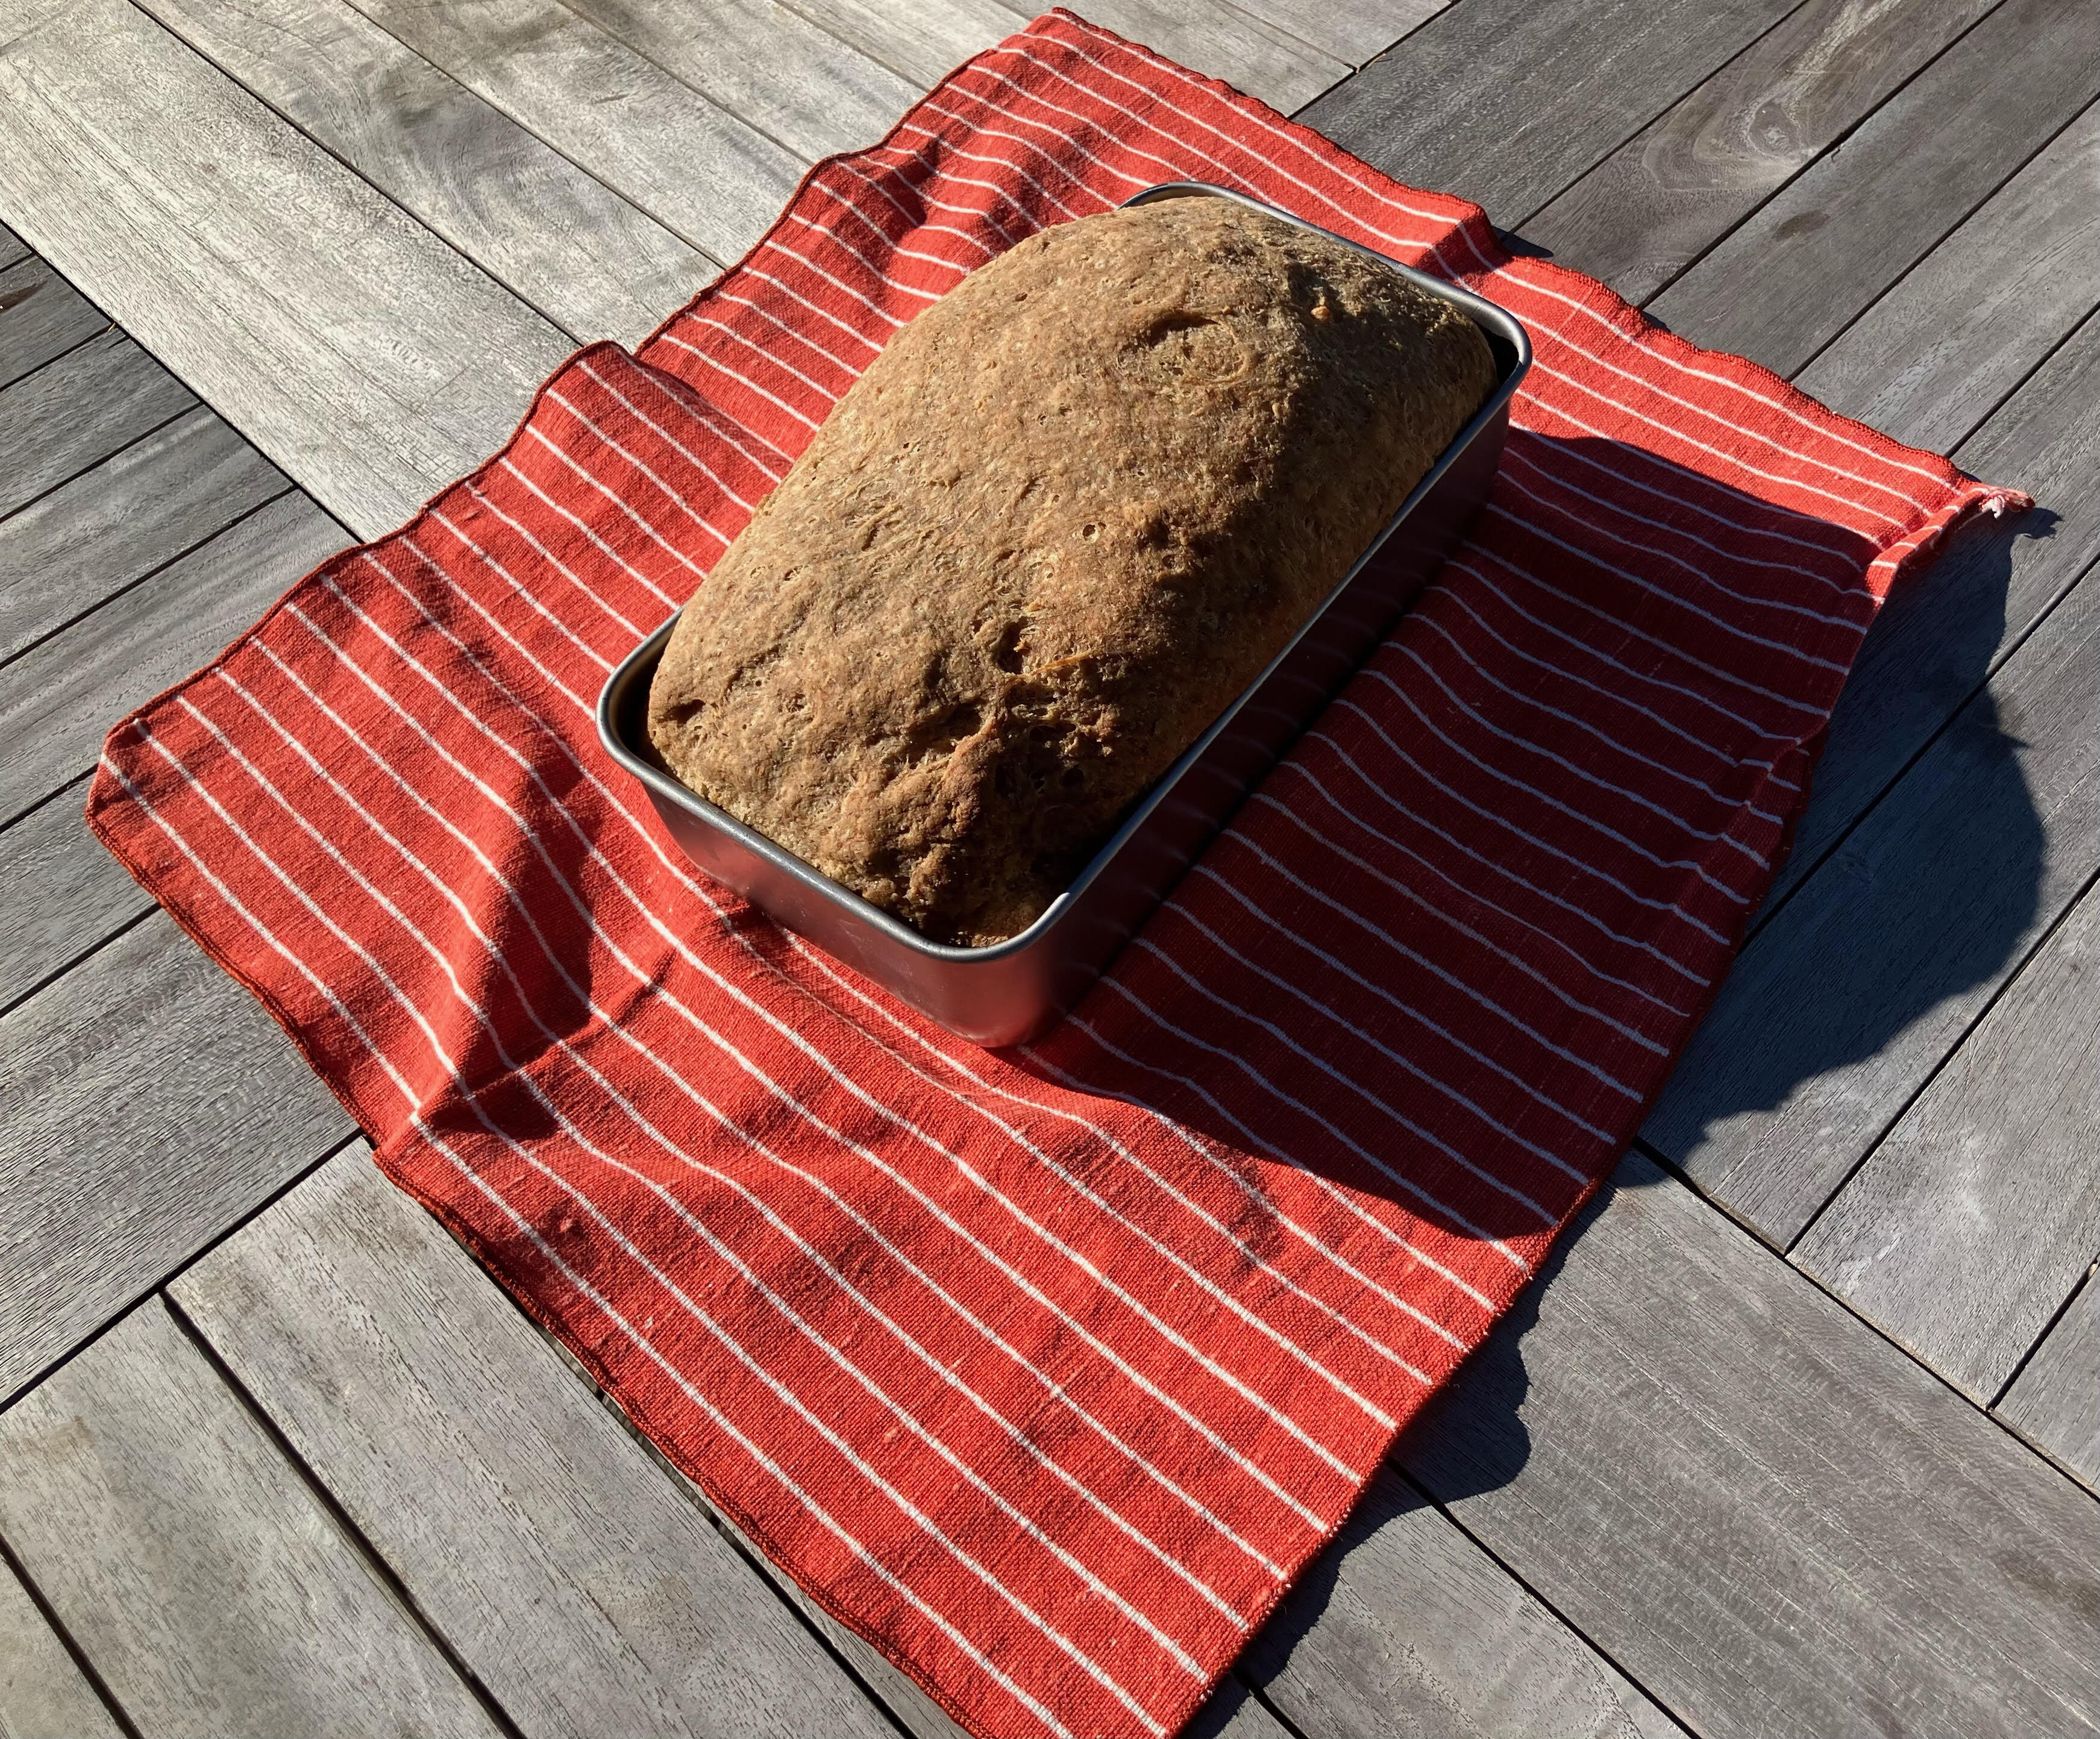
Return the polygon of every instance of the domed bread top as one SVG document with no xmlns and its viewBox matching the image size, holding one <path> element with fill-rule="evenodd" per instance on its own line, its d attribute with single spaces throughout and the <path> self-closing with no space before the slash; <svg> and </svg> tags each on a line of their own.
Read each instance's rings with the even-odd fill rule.
<svg viewBox="0 0 2100 1739">
<path fill-rule="evenodd" d="M 653 681 L 648 728 L 668 766 L 693 790 L 845 885 L 942 942 L 983 946 L 1026 929 L 1087 862 L 1132 805 L 1305 622 L 1494 388 L 1497 372 L 1484 337 L 1458 310 L 1343 245 L 1219 197 L 1186 197 L 1092 216 L 1038 233 L 978 270 L 898 333 L 849 391 L 684 611 Z"/>
</svg>

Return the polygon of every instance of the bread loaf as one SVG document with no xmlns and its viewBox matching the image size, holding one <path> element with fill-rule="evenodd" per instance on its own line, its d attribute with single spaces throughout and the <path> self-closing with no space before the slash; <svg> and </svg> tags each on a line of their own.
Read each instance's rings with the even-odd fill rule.
<svg viewBox="0 0 2100 1739">
<path fill-rule="evenodd" d="M 1483 336 L 1458 311 L 1347 248 L 1224 199 L 1191 196 L 1096 215 L 1041 232 L 979 269 L 898 333 L 849 391 L 684 611 L 653 682 L 648 726 L 658 753 L 687 786 L 834 879 L 941 941 L 982 946 L 1026 928 L 1085 863 L 1133 802 L 1295 633 L 1492 391 L 1497 373 Z"/>
</svg>

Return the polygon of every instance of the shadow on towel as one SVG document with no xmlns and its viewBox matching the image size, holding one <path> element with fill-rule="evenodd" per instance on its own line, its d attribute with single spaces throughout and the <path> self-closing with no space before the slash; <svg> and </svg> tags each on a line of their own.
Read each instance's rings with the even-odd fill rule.
<svg viewBox="0 0 2100 1739">
<path fill-rule="evenodd" d="M 2045 831 L 2013 753 L 2018 736 L 1987 695 L 1978 696 L 1959 725 L 1978 780 L 1961 823 L 1916 841 L 1930 896 L 1896 920 L 1860 930 L 1851 961 L 1889 986 L 1895 962 L 1913 964 L 1852 1025 L 1829 1019 L 1817 1001 L 1828 993 L 1804 982 L 1802 1017 L 1726 1076 L 1679 1077 L 1664 1101 L 1701 1119 L 1780 1100 L 1795 1084 L 1877 1048 L 1939 1002 L 2001 971 L 2034 912 L 2045 845 Z M 1865 773 L 1864 748 L 1870 720 L 1904 703 L 1942 712 L 1980 684 L 2001 638 L 2014 540 L 2050 535 L 2055 516 L 2039 509 L 2018 522 L 1972 526 L 1936 565 L 1895 596 L 1877 622 L 1833 722 L 1821 801 L 1841 804 Z M 1538 1322 L 1541 1300 L 1618 1188 L 1663 1181 L 1668 1173 L 1638 1163 L 1606 1183 L 1486 1340 L 1402 1437 L 1392 1459 L 1449 1503 L 1509 1485 L 1526 1466 L 1533 1446 L 1523 1410 L 1530 1386 L 1524 1343 Z M 1385 1527 L 1400 1525 L 1429 1501 L 1401 1474 L 1374 1484 L 1332 1549 L 1312 1565 L 1248 1655 L 1243 1670 L 1255 1684 L 1266 1682 L 1334 1600 L 1343 1556 Z M 1842 850 L 1841 833 L 1821 834 L 1812 819 L 1802 829 L 1813 856 Z M 1920 949 L 1914 925 L 1936 922 L 1952 933 L 1942 947 Z M 1971 903 L 1970 877 L 1988 867 L 1988 898 Z M 1789 878 L 1778 889 L 1779 907 L 1798 884 Z"/>
<path fill-rule="evenodd" d="M 1884 607 L 1845 678 L 1778 666 L 1754 633 L 1737 642 L 1738 670 L 1677 666 L 1679 691 L 1732 696 L 1784 678 L 1810 722 L 1836 703 L 1830 743 L 1802 821 L 1803 860 L 1780 877 L 1780 904 L 1807 865 L 1832 851 L 1816 898 L 1846 870 L 1847 833 L 1824 816 L 1860 814 L 1946 719 L 1965 788 L 1962 802 L 1903 845 L 1900 874 L 1869 863 L 1834 946 L 1803 951 L 1755 1020 L 1703 1064 L 1700 1052 L 1742 995 L 1739 966 L 1699 1036 L 1664 1021 L 1650 1035 L 1692 1059 L 1666 1088 L 1668 1053 L 1626 1052 L 1540 987 L 1568 957 L 1527 916 L 1542 912 L 1587 948 L 1598 938 L 1538 903 L 1569 895 L 1710 974 L 1726 956 L 1621 899 L 1621 884 L 1586 880 L 1584 818 L 1636 845 L 1666 848 L 1677 841 L 1612 783 L 1629 762 L 1596 761 L 1606 779 L 1586 776 L 1587 723 L 1658 761 L 1683 749 L 1612 688 L 1616 670 L 1642 669 L 1670 632 L 1713 659 L 1710 618 L 1657 608 L 1658 594 L 1699 594 L 1685 562 L 1642 561 L 1546 503 L 1601 518 L 1592 494 L 1628 477 L 1643 510 L 1692 474 L 1625 444 L 1514 432 L 1497 494 L 1467 550 L 1258 793 L 1063 1029 L 1010 1058 L 1023 1069 L 1158 1110 L 1233 1155 L 1277 1159 L 1412 1208 L 1382 1161 L 1462 1205 L 1476 1235 L 1520 1238 L 1542 1229 L 1533 1201 L 1475 1188 L 1436 1156 L 1439 1141 L 1564 1210 L 1573 1187 L 1526 1163 L 1525 1140 L 1594 1176 L 1614 1165 L 1659 1093 L 1672 1132 L 1781 1103 L 1800 1083 L 1874 1054 L 1930 1009 L 1999 972 L 2032 919 L 2044 860 L 2045 833 L 2016 757 L 2017 737 L 1978 690 L 2002 635 L 2014 538 L 2048 534 L 2048 513 L 1974 523 Z M 1732 802 L 1783 809 L 1769 734 L 1694 700 Z M 1831 524 L 1729 488 L 1721 503 L 1740 523 L 1833 548 Z M 1551 688 L 1562 716 L 1532 712 L 1542 659 L 1572 660 L 1590 686 Z M 1534 838 L 1538 794 L 1504 776 L 1512 768 L 1572 820 L 1558 844 Z M 1517 739 L 1499 771 L 1462 755 L 1467 731 Z M 1688 868 L 1640 890 L 1714 907 Z M 1714 584 L 1749 589 L 1771 565 L 1720 558 Z M 1601 949 L 1608 967 L 1681 993 L 1639 956 Z M 1582 633 L 1546 639 L 1523 607 L 1560 612 Z M 1477 992 L 1498 1000 L 1546 1049 L 1464 1000 Z M 1599 1069 L 1629 1092 L 1595 1095 Z M 1709 863 L 1727 876 L 1735 861 L 1716 845 Z M 1573 1104 L 1588 1132 L 1552 1120 Z M 1659 1144 L 1674 1159 L 1696 1136 Z"/>
<path fill-rule="evenodd" d="M 1869 635 L 1833 720 L 1829 740 L 1799 832 L 1798 857 L 1776 884 L 1728 981 L 1643 1129 L 1643 1139 L 1671 1161 L 1697 1166 L 1700 1145 L 1729 1119 L 1782 1106 L 1807 1083 L 1874 1057 L 1941 1004 L 1998 976 L 2020 947 L 2036 916 L 2049 841 L 2018 758 L 2024 731 L 1988 691 L 1978 693 L 2002 637 L 2014 541 L 2050 535 L 2056 516 L 2039 508 L 2015 522 L 1983 521 L 1967 528 L 1939 560 L 1893 595 Z M 1858 816 L 1906 767 L 1880 746 L 1895 737 L 1915 745 L 1917 720 L 1941 718 L 1961 708 L 1912 770 L 1893 810 Z M 1736 1159 L 1729 1193 L 1759 1194 L 1748 1172 L 1792 1156 Z"/>
</svg>

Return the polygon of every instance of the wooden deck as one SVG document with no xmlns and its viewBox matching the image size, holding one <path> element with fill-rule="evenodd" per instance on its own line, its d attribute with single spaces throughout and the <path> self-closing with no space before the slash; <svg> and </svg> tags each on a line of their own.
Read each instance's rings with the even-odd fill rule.
<svg viewBox="0 0 2100 1739">
<path fill-rule="evenodd" d="M 106 722 L 205 660 L 323 555 L 381 532 L 501 442 L 536 383 L 581 340 L 636 339 L 756 237 L 810 158 L 871 141 L 938 74 L 1018 21 L 992 0 L 0 0 L 0 1733 L 954 1734 L 904 1678 L 774 1575 L 428 1217 L 381 1181 L 342 1113 L 268 1020 L 86 836 L 83 788 Z M 1533 1291 L 1453 1385 L 1199 1725 L 1242 1739 L 1376 1734 L 2039 1735 L 2100 1728 L 2100 20 L 2090 0 L 1098 0 L 1088 15 L 1262 96 L 1406 180 L 1472 196 L 1525 242 L 1609 280 L 1688 338 L 1748 354 L 1841 408 L 2038 497 L 2025 522 L 1978 527 L 1886 612 L 1846 691 L 1793 860 L 1643 1139 Z"/>
</svg>

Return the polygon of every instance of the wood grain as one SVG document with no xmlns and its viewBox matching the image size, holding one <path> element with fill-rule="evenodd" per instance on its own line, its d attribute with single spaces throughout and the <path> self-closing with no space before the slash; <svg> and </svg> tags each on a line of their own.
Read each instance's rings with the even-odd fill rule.
<svg viewBox="0 0 2100 1739">
<path fill-rule="evenodd" d="M 1682 1185 L 1639 1155 L 1629 1157 L 1542 1278 L 1400 1444 L 1399 1461 L 1477 1539 L 1689 1727 L 1710 1739 L 1810 1739 L 1864 1732 L 2007 1736 L 2089 1732 L 2100 1715 L 2100 1654 L 2091 1644 L 2100 1598 L 2100 1506 Z"/>
<path fill-rule="evenodd" d="M 0 1562 L 0 1739 L 117 1739 L 121 1730 L 8 1565 Z"/>
<path fill-rule="evenodd" d="M 155 1299 L 0 1418 L 0 1529 L 115 1697 L 143 1732 L 205 1732 L 225 1739 L 402 1732 L 492 1736 L 497 1729 L 426 1635 L 398 1605 L 254 1419 Z"/>
<path fill-rule="evenodd" d="M 1643 1138 L 1685 1168 L 1702 1189 L 1784 1247 L 1790 1243 L 1881 1137 L 2100 863 L 2100 587 L 2089 573 L 1745 951 L 1643 1130 Z"/>
<path fill-rule="evenodd" d="M 1478 201 L 1493 220 L 1514 227 L 1792 9 L 1787 0 L 1466 0 L 1442 11 L 1298 117 L 1402 182 Z"/>
<path fill-rule="evenodd" d="M 1781 374 L 1792 375 L 2084 108 L 2100 88 L 2100 37 L 2081 8 L 2054 0 L 2006 0 L 1849 135 L 1768 201 L 1649 305 L 1651 313 L 1694 343 L 1745 355 Z"/>
<path fill-rule="evenodd" d="M 1288 0 L 1234 0 L 1239 9 L 1261 19 L 1350 65 L 1361 67 L 1447 7 L 1452 0 L 1328 0 L 1318 6 L 1307 6 Z"/>
<path fill-rule="evenodd" d="M 83 778 L 0 832 L 0 887 L 8 890 L 4 921 L 0 921 L 0 1012 L 5 1012 L 35 987 L 151 908 L 151 899 L 87 830 L 83 810 L 86 786 Z"/>
<path fill-rule="evenodd" d="M 919 93 L 913 84 L 772 0 L 571 0 L 571 9 L 805 160 L 871 146 L 886 133 Z"/>
<path fill-rule="evenodd" d="M 80 0 L 31 29 L 0 39 L 0 199 L 17 229 L 332 512 L 367 536 L 395 526 L 430 492 L 431 479 L 457 476 L 501 444 L 541 380 L 571 348 L 555 329 L 124 0 Z"/>
<path fill-rule="evenodd" d="M 0 272 L 0 388 L 3 388 L 68 351 L 108 326 L 107 318 L 43 260 L 31 258 Z"/>
<path fill-rule="evenodd" d="M 0 1020 L 0 1397 L 7 1395 L 78 1344 L 336 1145 L 347 1134 L 343 1112 L 262 1008 L 161 914 L 155 914 Z"/>
<path fill-rule="evenodd" d="M 1352 63 L 1307 41 L 1301 33 L 1253 8 L 1232 7 L 1210 0 L 1096 0 L 1086 15 L 1196 70 L 1224 81 L 1286 114 L 1297 111 L 1351 75 Z M 1388 26 L 1388 43 L 1406 28 Z"/>
<path fill-rule="evenodd" d="M 4 225 L 0 225 L 0 270 L 4 270 L 29 257 L 32 250 L 13 232 Z"/>
<path fill-rule="evenodd" d="M 1814 0 L 1794 11 L 1520 225 L 1526 240 L 1549 251 L 1557 263 L 1600 278 L 1637 304 L 1657 293 L 1997 2 L 1994 0 Z"/>
<path fill-rule="evenodd" d="M 2094 1375 L 2100 1368 L 2100 1277 L 2090 1276 L 1996 1409 L 1999 1415 L 2091 1485 L 2100 1485 L 2100 1382 Z"/>
<path fill-rule="evenodd" d="M 105 730 L 120 717 L 195 669 L 247 629 L 293 583 L 347 541 L 339 527 L 302 495 L 282 496 L 201 546 L 0 669 L 0 816 L 11 817 L 94 764 Z"/>
<path fill-rule="evenodd" d="M 716 273 L 715 263 L 339 0 L 140 0 L 144 9 L 580 343 L 606 338 L 636 344 Z"/>
<path fill-rule="evenodd" d="M 195 404 L 195 396 L 120 331 L 112 328 L 7 388 L 0 389 L 0 516 L 14 511 Z"/>
<path fill-rule="evenodd" d="M 1792 1259 L 1979 1404 L 1988 1406 L 2087 1273 L 2100 1244 L 2100 894 L 2086 894 L 1796 1246 Z"/>
<path fill-rule="evenodd" d="M 699 249 L 722 262 L 735 261 L 757 241 L 788 198 L 804 166 L 802 159 L 721 108 L 646 58 L 553 0 L 351 0 L 360 11 L 493 107 Z"/>
<path fill-rule="evenodd" d="M 292 488 L 288 479 L 214 414 L 197 407 L 0 523 L 0 663 L 154 571 L 213 537 L 233 521 Z"/>
<path fill-rule="evenodd" d="M 1347 1739 L 1380 1731 L 1470 1735 L 1553 1734 L 1564 1739 L 1659 1739 L 1679 1729 L 1405 1481 L 1388 1471 L 1374 1479 L 1335 1543 L 1308 1572 L 1250 1650 L 1242 1666 L 1305 1739 Z"/>
<path fill-rule="evenodd" d="M 886 1734 L 889 1726 L 769 1587 L 660 1471 L 438 1224 L 385 1181 L 361 1143 L 335 1159 L 175 1282 L 172 1294 L 466 1664 L 518 1726 L 532 1734 Z"/>
<path fill-rule="evenodd" d="M 1303 34 L 1215 0 L 1092 0 L 1083 15 L 1093 22 L 1290 113 L 1350 75 L 1352 63 L 1312 45 Z M 1006 0 L 1014 23 L 1035 15 L 1026 0 Z M 1397 25 L 1379 46 L 1391 42 L 1405 27 Z"/>
<path fill-rule="evenodd" d="M 792 0 L 793 11 L 922 91 L 931 87 L 960 63 L 996 43 L 1018 27 L 1017 15 L 998 0 L 916 0 L 911 5 L 885 4 L 882 0 Z"/>
<path fill-rule="evenodd" d="M 1911 444 L 1939 452 L 1952 448 L 2100 302 L 2100 107 L 2089 108 L 1805 369 L 1796 383 L 1818 399 Z"/>
<path fill-rule="evenodd" d="M 1867 637 L 1833 714 L 1829 744 L 1815 771 L 1810 805 L 1798 827 L 1793 854 L 1765 903 L 1767 913 L 1815 868 L 1825 854 L 2001 664 L 2005 656 L 2100 552 L 2100 320 L 2089 320 L 1953 457 L 1971 474 L 2027 489 L 2040 505 L 2032 514 L 2008 520 L 1982 519 L 1962 530 L 1926 567 L 1897 588 Z"/>
</svg>

